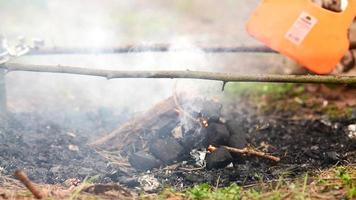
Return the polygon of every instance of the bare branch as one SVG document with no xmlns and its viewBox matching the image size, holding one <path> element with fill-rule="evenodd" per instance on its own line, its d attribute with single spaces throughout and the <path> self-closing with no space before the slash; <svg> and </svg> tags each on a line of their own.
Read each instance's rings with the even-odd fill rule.
<svg viewBox="0 0 356 200">
<path fill-rule="evenodd" d="M 31 53 L 28 55 L 39 55 L 60 54 L 107 54 L 130 53 L 155 52 L 181 51 L 187 51 L 196 50 L 193 48 L 170 48 L 173 47 L 169 44 L 153 44 L 149 45 L 130 45 L 118 47 L 94 48 L 82 48 L 64 47 L 44 48 L 31 50 Z M 224 47 L 218 46 L 214 47 L 214 46 L 207 47 L 199 46 L 196 48 L 206 53 L 225 53 L 250 52 L 259 53 L 257 52 L 264 53 L 277 53 L 270 48 L 263 46 L 240 46 Z"/>
<path fill-rule="evenodd" d="M 232 73 L 209 72 L 203 71 L 188 71 L 190 70 L 182 71 L 136 71 L 110 70 L 94 69 L 56 65 L 58 66 L 46 65 L 36 65 L 22 64 L 8 63 L 0 66 L 0 68 L 6 69 L 8 72 L 15 71 L 43 72 L 85 75 L 92 76 L 104 77 L 108 79 L 127 78 L 165 78 L 172 79 L 176 78 L 187 79 L 198 79 L 213 80 L 227 82 L 278 82 L 301 83 L 318 83 L 341 84 L 356 84 L 356 76 L 335 76 L 327 75 L 329 76 L 313 75 L 243 75 Z"/>
<path fill-rule="evenodd" d="M 194 48 L 179 48 L 175 49 L 169 44 L 149 44 L 147 45 L 130 45 L 114 47 L 98 48 L 82 48 L 64 47 L 44 48 L 31 50 L 29 55 L 60 54 L 96 54 L 131 53 L 154 52 L 180 51 L 188 51 Z M 277 53 L 277 52 L 265 46 L 259 45 L 254 46 L 248 45 L 250 46 L 197 46 L 198 49 L 206 53 L 249 53 L 247 52 L 256 53 Z M 356 43 L 352 42 L 350 45 L 349 50 L 356 49 Z"/>
</svg>

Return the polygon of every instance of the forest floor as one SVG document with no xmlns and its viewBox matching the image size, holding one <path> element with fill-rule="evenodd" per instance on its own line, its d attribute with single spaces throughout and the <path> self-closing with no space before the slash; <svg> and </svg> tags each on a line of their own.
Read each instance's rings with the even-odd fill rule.
<svg viewBox="0 0 356 200">
<path fill-rule="evenodd" d="M 274 84 L 246 84 L 241 83 L 228 85 L 223 100 L 223 117 L 234 120 L 240 126 L 239 131 L 245 132 L 248 143 L 256 148 L 280 157 L 281 161 L 277 164 L 250 157 L 243 163 L 221 169 L 207 170 L 203 168 L 197 169 L 186 169 L 177 164 L 143 173 L 145 175 L 153 175 L 161 185 L 152 192 L 144 192 L 141 185 L 132 186 L 126 182 L 121 184 L 124 173 L 116 168 L 114 163 L 112 163 L 85 143 L 85 130 L 70 130 L 40 117 L 38 114 L 32 113 L 13 115 L 8 125 L 0 132 L 1 140 L 0 144 L 1 154 L 0 199 L 32 199 L 32 194 L 12 175 L 16 169 L 23 169 L 33 181 L 47 199 L 115 199 L 119 198 L 168 199 L 341 199 L 346 198 L 351 199 L 356 197 L 356 134 L 354 129 L 356 122 L 356 92 L 355 88 L 316 85 Z M 93 124 L 105 118 L 92 114 Z M 110 122 L 115 124 L 119 120 Z"/>
</svg>

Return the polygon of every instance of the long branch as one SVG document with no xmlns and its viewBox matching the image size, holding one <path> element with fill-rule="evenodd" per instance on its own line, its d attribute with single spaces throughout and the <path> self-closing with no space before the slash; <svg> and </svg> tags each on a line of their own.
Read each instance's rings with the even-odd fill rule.
<svg viewBox="0 0 356 200">
<path fill-rule="evenodd" d="M 210 47 L 199 46 L 195 48 L 170 48 L 173 47 L 169 44 L 153 44 L 151 45 L 131 45 L 114 47 L 98 48 L 91 48 L 61 47 L 45 48 L 35 49 L 30 52 L 29 55 L 37 55 L 60 54 L 107 54 L 130 53 L 156 52 L 181 51 L 189 51 L 198 49 L 206 53 L 235 53 L 239 52 L 272 53 L 277 53 L 270 48 L 263 46 L 234 46 L 230 47 L 224 46 L 208 46 Z"/>
<path fill-rule="evenodd" d="M 196 49 L 194 48 L 179 48 L 175 49 L 169 44 L 150 44 L 146 45 L 130 45 L 113 47 L 99 48 L 86 48 L 64 47 L 59 47 L 35 49 L 30 52 L 29 55 L 38 55 L 61 54 L 106 54 L 129 53 L 156 52 L 181 51 L 187 51 Z M 242 52 L 249 53 L 247 52 L 256 53 L 277 53 L 277 52 L 265 46 L 259 45 L 246 45 L 244 46 L 197 46 L 196 50 L 198 49 L 206 53 L 235 53 Z M 351 50 L 356 49 L 356 42 L 351 42 L 349 49 Z"/>
<path fill-rule="evenodd" d="M 172 79 L 176 78 L 187 79 L 200 79 L 222 81 L 225 83 L 230 82 L 278 82 L 301 83 L 319 83 L 342 84 L 356 84 L 356 76 L 335 76 L 327 75 L 329 76 L 313 75 L 242 75 L 234 73 L 206 72 L 208 71 L 192 71 L 188 70 L 184 71 L 135 71 L 111 70 L 93 69 L 77 67 L 56 65 L 58 66 L 48 65 L 38 65 L 22 64 L 8 63 L 0 66 L 0 67 L 8 71 L 6 72 L 19 71 L 39 72 L 73 74 L 103 77 L 108 79 L 127 78 L 165 78 Z"/>
</svg>

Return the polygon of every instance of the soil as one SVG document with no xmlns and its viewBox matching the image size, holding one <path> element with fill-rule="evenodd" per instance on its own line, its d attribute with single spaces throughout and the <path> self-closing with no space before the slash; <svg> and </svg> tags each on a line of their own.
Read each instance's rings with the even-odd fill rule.
<svg viewBox="0 0 356 200">
<path fill-rule="evenodd" d="M 153 175 L 159 183 L 159 187 L 153 188 L 150 192 L 155 192 L 166 186 L 173 186 L 179 190 L 198 183 L 208 182 L 213 185 L 224 186 L 229 185 L 234 182 L 243 185 L 253 184 L 262 180 L 267 181 L 277 179 L 281 176 L 292 178 L 302 175 L 307 172 L 312 173 L 320 169 L 341 164 L 356 164 L 356 142 L 348 136 L 347 126 L 356 123 L 356 115 L 330 119 L 324 113 L 314 112 L 312 117 L 303 116 L 303 110 L 297 111 L 288 111 L 281 109 L 271 110 L 262 113 L 257 111 L 255 106 L 252 106 L 244 100 L 228 104 L 224 104 L 223 115 L 225 122 L 236 124 L 236 131 L 245 135 L 249 145 L 281 158 L 280 162 L 276 163 L 263 159 L 251 157 L 242 157 L 231 166 L 221 169 L 215 169 L 207 170 L 196 165 L 196 161 L 192 158 L 183 161 L 160 169 L 139 173 L 126 170 L 121 166 L 106 159 L 88 144 L 90 136 L 107 128 L 119 123 L 121 119 L 112 121 L 99 129 L 90 129 L 83 127 L 70 127 L 62 125 L 63 123 L 50 121 L 42 117 L 40 113 L 23 113 L 10 115 L 9 123 L 0 129 L 0 164 L 1 174 L 11 177 L 14 171 L 19 168 L 24 169 L 32 180 L 39 183 L 62 184 L 71 179 L 82 180 L 86 177 L 96 176 L 95 183 L 105 183 L 118 182 L 128 187 L 139 189 L 144 188 L 139 178 L 149 175 Z M 98 123 L 100 117 L 93 119 L 93 123 Z"/>
<path fill-rule="evenodd" d="M 91 134 L 102 131 L 102 129 L 92 130 L 89 135 L 87 128 L 82 128 L 81 130 L 61 126 L 57 123 L 46 119 L 38 113 L 22 113 L 10 115 L 7 126 L 0 128 L 0 164 L 1 174 L 12 175 L 16 169 L 24 169 L 28 174 L 30 179 L 40 183 L 50 183 L 48 184 L 63 183 L 69 179 L 76 179 L 83 180 L 85 177 L 99 175 L 98 181 L 103 182 L 109 182 L 104 178 L 102 179 L 100 175 L 111 173 L 114 169 L 111 167 L 110 163 L 101 156 L 93 149 L 86 144 Z M 92 123 L 98 123 L 98 121 Z"/>
</svg>

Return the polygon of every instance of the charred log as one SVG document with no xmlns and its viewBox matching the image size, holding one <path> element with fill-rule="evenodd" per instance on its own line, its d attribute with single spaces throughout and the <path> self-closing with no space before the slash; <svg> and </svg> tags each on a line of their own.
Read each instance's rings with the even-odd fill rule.
<svg viewBox="0 0 356 200">
<path fill-rule="evenodd" d="M 175 95 L 159 103 L 145 113 L 135 117 L 108 135 L 92 144 L 95 148 L 109 150 L 117 150 L 123 156 L 128 157 L 128 160 L 132 167 L 139 171 L 143 171 L 174 163 L 183 159 L 188 158 L 192 149 L 199 148 L 206 148 L 208 145 L 207 140 L 216 140 L 217 145 L 221 143 L 221 136 L 225 142 L 222 144 L 227 144 L 229 133 L 224 125 L 218 123 L 221 113 L 222 105 L 216 101 L 203 98 L 182 96 L 179 98 Z"/>
<path fill-rule="evenodd" d="M 143 140 L 141 142 L 140 138 L 146 138 L 145 142 L 146 141 L 153 137 L 159 137 L 157 136 L 166 132 L 170 132 L 179 122 L 179 115 L 176 109 L 176 104 L 172 97 L 171 97 L 161 102 L 146 112 L 130 120 L 108 135 L 104 137 L 93 143 L 94 146 L 101 149 L 112 150 L 122 150 L 129 151 L 130 144 L 135 144 L 142 142 L 141 145 L 134 145 L 135 151 L 139 151 L 146 147 Z"/>
</svg>

